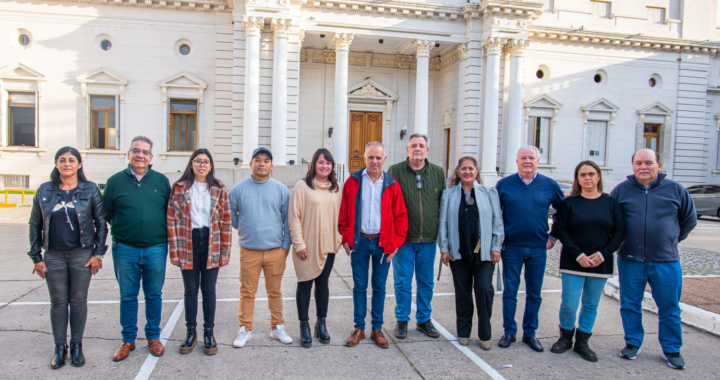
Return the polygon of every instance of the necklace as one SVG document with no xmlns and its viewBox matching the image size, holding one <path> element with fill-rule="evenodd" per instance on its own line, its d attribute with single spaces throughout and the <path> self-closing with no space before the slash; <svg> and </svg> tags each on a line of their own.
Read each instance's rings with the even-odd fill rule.
<svg viewBox="0 0 720 380">
<path fill-rule="evenodd" d="M 475 202 L 474 198 L 468 198 L 466 203 L 471 206 L 475 204 Z"/>
</svg>

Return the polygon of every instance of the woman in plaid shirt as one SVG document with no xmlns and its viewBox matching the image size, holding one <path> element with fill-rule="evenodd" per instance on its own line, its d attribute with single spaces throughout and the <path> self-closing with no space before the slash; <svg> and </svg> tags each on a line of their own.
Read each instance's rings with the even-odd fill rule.
<svg viewBox="0 0 720 380">
<path fill-rule="evenodd" d="M 211 153 L 206 149 L 198 149 L 192 155 L 184 173 L 173 186 L 167 213 L 167 224 L 170 261 L 181 269 L 185 291 L 184 298 L 187 335 L 180 348 L 180 354 L 191 353 L 197 341 L 196 325 L 198 288 L 202 290 L 203 303 L 205 355 L 213 355 L 217 353 L 217 345 L 213 333 L 216 302 L 216 285 L 219 269 L 229 263 L 232 237 L 230 209 L 227 192 L 223 183 L 214 178 L 214 168 Z"/>
</svg>

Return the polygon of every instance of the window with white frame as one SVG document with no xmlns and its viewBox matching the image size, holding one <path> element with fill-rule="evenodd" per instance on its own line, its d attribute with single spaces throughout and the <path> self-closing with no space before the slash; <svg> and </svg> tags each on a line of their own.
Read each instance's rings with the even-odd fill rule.
<svg viewBox="0 0 720 380">
<path fill-rule="evenodd" d="M 665 8 L 653 7 L 647 7 L 647 22 L 653 24 L 665 24 Z"/>
<path fill-rule="evenodd" d="M 193 151 L 197 149 L 197 119 L 198 113 L 197 100 L 186 100 L 174 99 L 170 101 L 169 120 L 169 143 L 168 141 L 169 151 Z"/>
<path fill-rule="evenodd" d="M 8 146 L 37 147 L 37 94 L 34 92 L 8 92 L 8 111 Z"/>
<path fill-rule="evenodd" d="M 108 96 L 104 95 L 89 95 L 90 101 L 89 119 L 90 121 L 90 149 L 118 149 L 118 128 L 117 97 L 112 95 Z"/>
<path fill-rule="evenodd" d="M 550 128 L 551 118 L 547 117 L 530 117 L 528 123 L 528 128 L 531 146 L 532 145 L 538 148 L 540 152 L 540 164 L 549 164 L 550 140 Z"/>
<path fill-rule="evenodd" d="M 592 7 L 592 11 L 593 17 L 598 18 L 604 18 L 609 19 L 611 14 L 611 3 L 603 1 L 591 1 Z"/>
<path fill-rule="evenodd" d="M 586 149 L 584 159 L 587 160 L 592 160 L 600 166 L 605 166 L 607 133 L 607 128 L 608 124 L 607 121 L 588 121 L 586 132 Z"/>
</svg>

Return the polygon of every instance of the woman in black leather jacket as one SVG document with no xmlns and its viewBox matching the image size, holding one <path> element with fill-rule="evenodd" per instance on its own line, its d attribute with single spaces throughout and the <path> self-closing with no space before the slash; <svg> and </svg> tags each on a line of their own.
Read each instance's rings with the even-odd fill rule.
<svg viewBox="0 0 720 380">
<path fill-rule="evenodd" d="M 82 366 L 85 362 L 82 350 L 82 339 L 87 317 L 87 295 L 91 277 L 102 268 L 102 259 L 107 249 L 106 240 L 107 234 L 106 213 L 101 192 L 96 184 L 86 180 L 83 172 L 81 155 L 74 147 L 63 147 L 55 155 L 55 166 L 51 175 L 51 181 L 41 184 L 34 198 L 29 230 L 31 248 L 28 254 L 34 262 L 34 272 L 46 280 L 51 300 L 51 321 L 55 343 L 55 353 L 50 367 L 56 369 L 64 366 L 68 350 L 66 341 L 68 324 L 70 319 L 71 336 L 70 345 L 71 366 Z"/>
</svg>

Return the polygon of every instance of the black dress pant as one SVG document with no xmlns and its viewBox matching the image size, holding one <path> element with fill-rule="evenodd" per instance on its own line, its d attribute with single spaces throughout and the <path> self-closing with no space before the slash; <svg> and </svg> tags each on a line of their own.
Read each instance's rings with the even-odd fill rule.
<svg viewBox="0 0 720 380">
<path fill-rule="evenodd" d="M 463 258 L 450 262 L 450 268 L 453 275 L 453 280 L 455 291 L 456 323 L 458 338 L 469 338 L 472 330 L 473 314 L 473 289 L 475 293 L 475 304 L 478 316 L 478 336 L 481 341 L 491 341 L 491 318 L 494 295 L 494 288 L 492 282 L 495 265 L 490 261 L 482 261 L 474 264 Z"/>
<path fill-rule="evenodd" d="M 329 278 L 334 264 L 335 254 L 332 253 L 327 256 L 323 270 L 317 278 L 308 281 L 298 282 L 296 293 L 296 298 L 299 321 L 309 321 L 308 313 L 309 309 L 313 282 L 315 283 L 315 299 L 317 318 L 325 318 L 327 314 L 329 299 Z"/>
<path fill-rule="evenodd" d="M 214 324 L 216 305 L 216 284 L 219 271 L 219 268 L 207 269 L 208 254 L 209 248 L 209 229 L 207 227 L 200 229 L 193 229 L 192 234 L 193 258 L 193 269 L 181 271 L 185 290 L 184 295 L 184 299 L 186 326 L 191 328 L 195 328 L 197 324 L 198 296 L 198 290 L 201 288 L 203 303 L 204 328 L 213 328 Z"/>
</svg>

